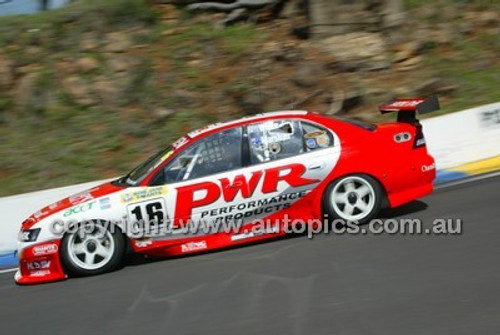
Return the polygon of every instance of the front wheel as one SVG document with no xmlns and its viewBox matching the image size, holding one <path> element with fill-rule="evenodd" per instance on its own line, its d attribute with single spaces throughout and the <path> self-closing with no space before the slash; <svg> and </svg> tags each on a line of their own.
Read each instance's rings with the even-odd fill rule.
<svg viewBox="0 0 500 335">
<path fill-rule="evenodd" d="M 87 276 L 101 274 L 115 270 L 121 263 L 124 257 L 126 247 L 125 238 L 121 232 L 117 228 L 112 231 L 108 230 L 104 224 L 100 222 L 90 222 L 86 224 L 81 224 L 73 231 L 64 236 L 61 243 L 61 260 L 66 270 L 71 274 L 78 276 Z"/>
<path fill-rule="evenodd" d="M 343 177 L 330 184 L 325 191 L 323 198 L 323 206 L 325 213 L 331 219 L 340 219 L 345 221 L 356 222 L 359 224 L 364 224 L 375 218 L 381 208 L 383 193 L 381 186 L 374 178 L 366 175 L 357 174 Z"/>
</svg>

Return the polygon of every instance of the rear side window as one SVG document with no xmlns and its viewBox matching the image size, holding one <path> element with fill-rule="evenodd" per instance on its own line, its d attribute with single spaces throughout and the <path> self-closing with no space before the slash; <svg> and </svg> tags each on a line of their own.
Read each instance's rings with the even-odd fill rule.
<svg viewBox="0 0 500 335">
<path fill-rule="evenodd" d="M 251 164 L 257 164 L 287 158 L 300 154 L 304 152 L 303 137 L 302 129 L 299 121 L 291 120 L 271 120 L 269 121 L 248 125 L 248 137 L 250 149 L 250 158 Z"/>
<path fill-rule="evenodd" d="M 333 137 L 331 133 L 322 127 L 305 122 L 301 122 L 302 126 L 305 149 L 308 152 L 315 150 L 330 147 L 334 145 Z"/>
</svg>

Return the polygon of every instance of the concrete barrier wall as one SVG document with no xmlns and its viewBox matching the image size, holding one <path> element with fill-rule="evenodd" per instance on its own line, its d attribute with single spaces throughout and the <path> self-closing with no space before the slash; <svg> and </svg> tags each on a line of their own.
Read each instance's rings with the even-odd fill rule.
<svg viewBox="0 0 500 335">
<path fill-rule="evenodd" d="M 422 121 L 429 151 L 433 154 L 436 160 L 438 172 L 438 182 L 442 182 L 457 178 L 461 178 L 472 174 L 500 169 L 500 103 L 496 103 L 429 119 Z M 98 181 L 89 183 L 0 198 L 0 211 L 3 215 L 0 224 L 0 267 L 11 266 L 16 264 L 15 250 L 17 237 L 20 225 L 24 219 L 41 208 L 60 199 L 94 186 L 105 181 Z"/>
<path fill-rule="evenodd" d="M 455 113 L 428 119 L 422 121 L 429 151 L 436 159 L 437 169 L 440 170 L 453 168 L 473 162 L 483 160 L 491 157 L 500 156 L 500 103 L 495 103 Z"/>
<path fill-rule="evenodd" d="M 105 181 L 96 181 L 93 182 L 46 190 L 0 198 L 0 213 L 2 213 L 2 219 L 0 223 L 0 267 L 7 267 L 17 263 L 15 252 L 17 247 L 16 242 L 21 223 L 32 214 L 45 206 L 71 195 L 95 186 Z"/>
</svg>

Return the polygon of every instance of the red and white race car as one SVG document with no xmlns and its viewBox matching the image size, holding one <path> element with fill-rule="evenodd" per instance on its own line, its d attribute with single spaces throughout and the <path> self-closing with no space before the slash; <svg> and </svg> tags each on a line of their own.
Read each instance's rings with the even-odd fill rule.
<svg viewBox="0 0 500 335">
<path fill-rule="evenodd" d="M 340 119 L 303 111 L 266 113 L 227 123 L 213 125 L 191 132 L 155 155 L 123 177 L 47 206 L 24 221 L 19 236 L 19 270 L 14 278 L 20 285 L 66 279 L 68 274 L 77 276 L 101 274 L 117 268 L 125 258 L 128 245 L 137 253 L 162 257 L 195 253 L 273 238 L 287 233 L 286 226 L 295 220 L 317 223 L 325 218 L 364 223 L 374 218 L 383 206 L 394 208 L 431 193 L 436 172 L 433 158 L 428 154 L 421 126 L 415 113 L 426 113 L 439 108 L 437 97 L 425 99 L 402 99 L 392 101 L 380 107 L 382 112 L 398 112 L 398 122 L 375 124 Z"/>
</svg>

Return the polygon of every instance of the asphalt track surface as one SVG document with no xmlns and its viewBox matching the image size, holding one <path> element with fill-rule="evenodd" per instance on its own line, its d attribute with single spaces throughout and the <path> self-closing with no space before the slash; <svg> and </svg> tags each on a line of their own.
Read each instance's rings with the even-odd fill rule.
<svg viewBox="0 0 500 335">
<path fill-rule="evenodd" d="M 131 264 L 119 271 L 106 275 L 28 287 L 14 285 L 13 273 L 0 275 L 0 333 L 6 334 L 303 334 L 499 334 L 500 327 L 500 177 L 489 179 L 436 191 L 433 195 L 403 207 L 386 216 L 423 219 L 427 228 L 437 218 L 459 218 L 463 220 L 463 234 L 454 236 L 352 235 L 320 235 L 311 240 L 306 237 L 292 238 L 202 255 L 140 264 Z"/>
</svg>

